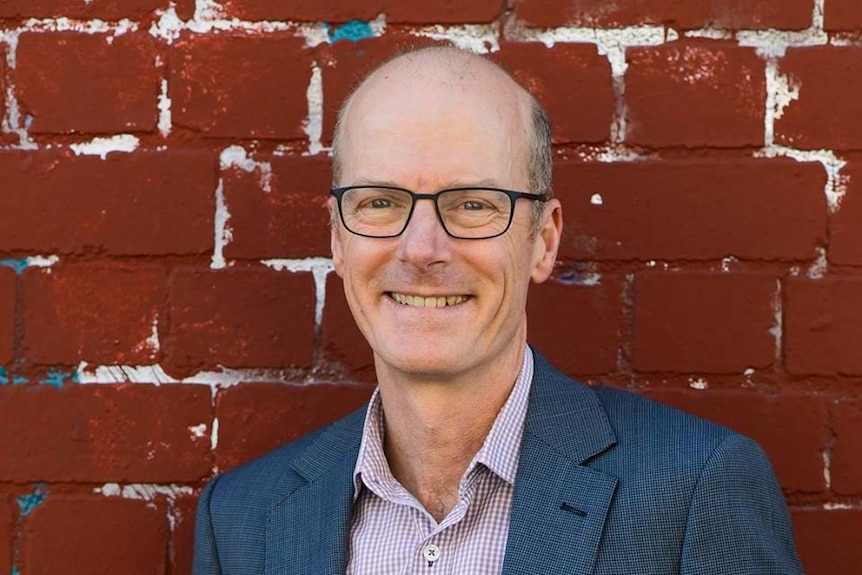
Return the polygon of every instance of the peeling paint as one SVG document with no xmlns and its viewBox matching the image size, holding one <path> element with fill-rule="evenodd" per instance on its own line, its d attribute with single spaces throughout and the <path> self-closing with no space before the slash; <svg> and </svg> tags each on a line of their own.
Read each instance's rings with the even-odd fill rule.
<svg viewBox="0 0 862 575">
<path fill-rule="evenodd" d="M 818 255 L 816 259 L 809 268 L 806 275 L 810 279 L 821 279 L 828 270 L 828 261 L 825 248 L 821 247 L 817 247 L 816 250 Z"/>
<path fill-rule="evenodd" d="M 33 256 L 25 258 L 12 258 L 0 259 L 0 266 L 8 267 L 14 270 L 17 275 L 21 275 L 25 269 L 30 267 L 49 268 L 59 261 L 59 257 L 55 255 L 49 256 Z"/>
<path fill-rule="evenodd" d="M 44 484 L 40 483 L 35 484 L 32 492 L 17 497 L 17 502 L 21 516 L 27 516 L 38 506 L 43 503 L 48 496 L 48 492 Z"/>
<path fill-rule="evenodd" d="M 107 497 L 120 497 L 126 499 L 149 501 L 153 501 L 157 496 L 163 496 L 171 502 L 179 496 L 193 495 L 194 491 L 191 487 L 187 486 L 172 484 L 167 485 L 147 484 L 133 484 L 121 485 L 117 483 L 107 483 L 102 486 L 93 488 L 93 494 L 100 494 Z"/>
<path fill-rule="evenodd" d="M 9 375 L 9 371 L 7 367 L 0 367 L 0 386 L 5 386 L 10 384 L 15 385 L 25 384 L 29 382 L 28 378 L 21 376 L 12 375 L 11 381 Z"/>
<path fill-rule="evenodd" d="M 374 36 L 374 31 L 368 22 L 359 20 L 353 20 L 340 25 L 329 31 L 328 35 L 331 42 L 336 42 L 342 40 L 347 40 L 352 42 L 356 42 L 360 40 L 370 38 Z"/>
<path fill-rule="evenodd" d="M 776 289 L 773 297 L 772 308 L 774 319 L 773 324 L 768 331 L 773 337 L 775 344 L 775 358 L 776 362 L 782 362 L 783 313 L 782 290 L 782 285 L 780 280 L 776 280 Z"/>
<path fill-rule="evenodd" d="M 764 139 L 767 147 L 774 144 L 774 135 L 775 121 L 782 117 L 785 109 L 794 101 L 798 99 L 800 94 L 800 85 L 793 78 L 779 74 L 778 69 L 778 59 L 770 55 L 766 61 L 765 72 L 766 98 Z"/>
<path fill-rule="evenodd" d="M 160 85 L 160 92 L 158 98 L 157 106 L 159 113 L 157 127 L 160 133 L 163 137 L 167 137 L 170 133 L 172 128 L 172 112 L 171 108 L 172 102 L 168 94 L 168 83 L 167 79 L 162 79 Z"/>
<path fill-rule="evenodd" d="M 321 69 L 316 64 L 312 64 L 312 74 L 306 94 L 308 106 L 308 115 L 303 127 L 308 138 L 309 144 L 308 155 L 314 155 L 319 153 L 325 149 L 321 143 L 323 119 L 323 106 L 324 100 Z"/>
<path fill-rule="evenodd" d="M 206 436 L 206 432 L 208 427 L 206 423 L 202 423 L 195 426 L 189 426 L 188 429 L 190 431 L 192 440 L 202 438 Z"/>
<path fill-rule="evenodd" d="M 598 206 L 602 206 L 603 204 L 603 199 L 602 195 L 598 193 L 595 193 L 591 196 L 590 201 L 591 205 Z"/>
<path fill-rule="evenodd" d="M 98 156 L 104 161 L 108 154 L 114 152 L 131 153 L 138 149 L 140 141 L 137 137 L 129 134 L 121 134 L 109 137 L 97 137 L 86 143 L 70 144 L 70 149 L 74 152 L 76 156 L 87 155 L 93 155 Z"/>
<path fill-rule="evenodd" d="M 214 453 L 218 445 L 219 437 L 219 421 L 217 417 L 214 417 L 212 427 L 211 438 L 211 449 Z"/>
<path fill-rule="evenodd" d="M 692 389 L 701 390 L 706 390 L 709 386 L 708 381 L 703 378 L 689 378 L 689 385 Z"/>
<path fill-rule="evenodd" d="M 232 168 L 237 168 L 249 173 L 257 172 L 259 177 L 259 183 L 263 191 L 267 193 L 271 192 L 272 176 L 272 168 L 270 162 L 261 162 L 253 160 L 242 146 L 234 145 L 223 150 L 220 155 L 220 165 L 223 170 Z"/>
<path fill-rule="evenodd" d="M 134 352 L 141 352 L 145 350 L 150 351 L 154 356 L 160 349 L 160 343 L 158 330 L 159 320 L 158 313 L 155 313 L 151 326 L 151 335 L 134 347 Z"/>
<path fill-rule="evenodd" d="M 600 54 L 606 55 L 611 50 L 639 46 L 656 46 L 678 39 L 678 34 L 672 30 L 667 30 L 662 26 L 639 26 L 610 29 L 597 29 L 582 27 L 570 27 L 540 30 L 528 28 L 517 22 L 508 26 L 505 34 L 506 38 L 515 41 L 538 41 L 544 43 L 549 49 L 557 43 L 588 43 L 596 45 Z"/>
<path fill-rule="evenodd" d="M 215 193 L 215 201 L 216 211 L 214 219 L 214 250 L 210 266 L 211 269 L 222 269 L 226 267 L 226 263 L 223 255 L 224 247 L 228 245 L 232 239 L 232 230 L 228 224 L 231 217 L 226 204 L 224 196 L 224 182 L 220 177 Z"/>
<path fill-rule="evenodd" d="M 447 26 L 437 25 L 424 27 L 413 31 L 414 35 L 430 38 L 436 40 L 442 40 L 447 41 L 459 48 L 479 54 L 484 54 L 499 51 L 499 28 L 495 25 L 485 25 L 467 24 L 458 26 Z"/>
<path fill-rule="evenodd" d="M 32 32 L 77 32 L 87 34 L 109 34 L 106 40 L 110 43 L 113 37 L 121 36 L 138 30 L 139 24 L 129 19 L 125 19 L 109 22 L 97 19 L 83 20 L 75 20 L 64 17 L 40 19 L 33 18 L 23 21 L 22 29 Z"/>
<path fill-rule="evenodd" d="M 323 312 L 326 293 L 326 280 L 327 276 L 334 268 L 332 260 L 328 258 L 308 258 L 301 260 L 287 260 L 275 259 L 263 260 L 260 262 L 276 271 L 305 272 L 311 272 L 314 278 L 316 295 L 315 318 L 315 326 L 319 328 L 322 324 Z"/>
<path fill-rule="evenodd" d="M 831 471 L 831 453 L 828 448 L 823 451 L 822 455 L 823 463 L 823 471 L 824 483 L 827 491 L 831 489 L 832 482 Z"/>
<path fill-rule="evenodd" d="M 65 381 L 68 380 L 72 382 L 77 382 L 77 372 L 67 372 L 55 369 L 49 369 L 43 379 L 39 380 L 39 384 L 47 385 L 58 388 L 62 388 Z"/>
</svg>

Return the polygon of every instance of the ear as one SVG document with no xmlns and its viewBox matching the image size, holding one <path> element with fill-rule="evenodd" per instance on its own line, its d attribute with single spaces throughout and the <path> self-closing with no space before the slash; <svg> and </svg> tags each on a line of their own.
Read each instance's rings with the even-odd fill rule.
<svg viewBox="0 0 862 575">
<path fill-rule="evenodd" d="M 535 238 L 533 264 L 531 278 L 534 283 L 543 283 L 551 274 L 555 265 L 563 227 L 562 208 L 558 199 L 554 198 L 545 202 L 542 225 Z"/>
<path fill-rule="evenodd" d="M 335 198 L 330 196 L 327 201 L 327 205 L 330 216 L 330 228 L 331 236 L 330 241 L 334 267 L 337 274 L 343 278 L 343 263 L 344 259 L 343 252 L 343 248 L 341 240 L 341 227 L 339 223 L 337 210 L 338 210 Z"/>
</svg>

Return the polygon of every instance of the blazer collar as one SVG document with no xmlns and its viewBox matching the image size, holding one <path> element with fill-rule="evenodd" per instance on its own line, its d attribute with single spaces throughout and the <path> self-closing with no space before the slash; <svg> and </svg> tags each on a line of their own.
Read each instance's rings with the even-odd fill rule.
<svg viewBox="0 0 862 575">
<path fill-rule="evenodd" d="M 612 447 L 616 442 L 616 436 L 598 397 L 590 388 L 560 374 L 540 355 L 534 352 L 536 366 L 522 444 L 503 569 L 503 575 L 550 573 L 592 574 L 608 511 L 617 485 L 616 478 L 585 465 L 589 459 Z"/>
</svg>

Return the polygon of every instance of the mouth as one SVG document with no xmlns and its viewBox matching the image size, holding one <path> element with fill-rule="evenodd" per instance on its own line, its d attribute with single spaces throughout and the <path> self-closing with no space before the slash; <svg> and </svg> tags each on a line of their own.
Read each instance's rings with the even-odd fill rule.
<svg viewBox="0 0 862 575">
<path fill-rule="evenodd" d="M 471 297 L 466 295 L 432 296 L 428 297 L 417 295 L 406 294 L 397 292 L 388 292 L 388 295 L 396 302 L 402 305 L 414 307 L 427 308 L 439 308 L 453 306 L 466 302 Z"/>
</svg>

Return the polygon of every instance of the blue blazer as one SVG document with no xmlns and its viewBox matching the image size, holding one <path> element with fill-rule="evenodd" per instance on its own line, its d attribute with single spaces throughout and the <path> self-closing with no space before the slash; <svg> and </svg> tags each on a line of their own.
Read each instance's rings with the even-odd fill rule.
<svg viewBox="0 0 862 575">
<path fill-rule="evenodd" d="M 536 352 L 536 361 L 516 481 L 503 571 L 503 575 L 618 574 L 802 574 L 784 498 L 766 456 L 753 441 L 726 428 L 690 416 L 672 408 L 618 389 L 585 386 L 560 374 Z M 352 475 L 358 453 L 365 413 L 365 408 L 211 481 L 199 497 L 193 575 L 343 575 L 347 561 L 353 488 Z"/>
</svg>

